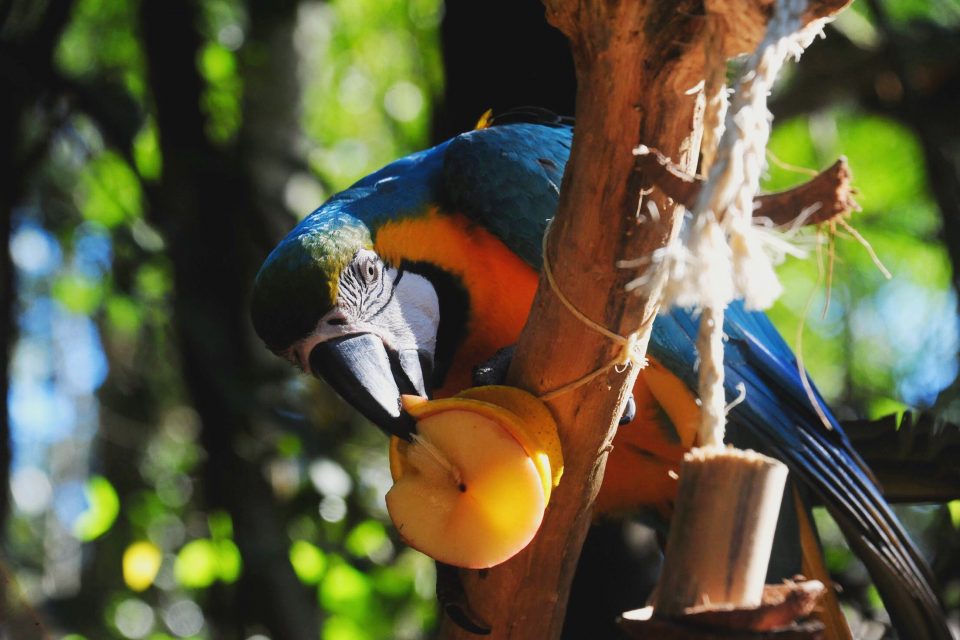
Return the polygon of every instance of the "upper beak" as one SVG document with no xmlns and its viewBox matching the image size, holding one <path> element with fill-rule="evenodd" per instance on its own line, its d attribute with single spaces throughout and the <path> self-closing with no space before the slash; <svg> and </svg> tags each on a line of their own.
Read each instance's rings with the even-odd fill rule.
<svg viewBox="0 0 960 640">
<path fill-rule="evenodd" d="M 428 358 L 421 359 L 417 351 L 388 352 L 381 339 L 367 333 L 348 336 L 320 343 L 310 353 L 309 362 L 312 372 L 326 381 L 337 393 L 362 414 L 386 432 L 408 440 L 416 428 L 412 418 L 401 409 L 400 394 L 428 396 L 424 373 L 430 374 Z"/>
</svg>

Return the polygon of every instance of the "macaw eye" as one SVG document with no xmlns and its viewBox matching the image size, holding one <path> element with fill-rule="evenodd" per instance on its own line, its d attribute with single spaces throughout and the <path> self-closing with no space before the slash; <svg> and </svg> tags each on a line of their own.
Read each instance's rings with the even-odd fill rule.
<svg viewBox="0 0 960 640">
<path fill-rule="evenodd" d="M 374 261 L 370 261 L 361 266 L 361 272 L 363 277 L 367 283 L 372 283 L 376 281 L 379 275 L 379 265 Z"/>
</svg>

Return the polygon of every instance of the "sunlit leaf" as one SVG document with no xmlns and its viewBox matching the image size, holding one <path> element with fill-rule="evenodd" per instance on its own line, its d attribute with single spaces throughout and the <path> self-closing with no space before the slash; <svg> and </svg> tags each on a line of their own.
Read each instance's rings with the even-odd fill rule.
<svg viewBox="0 0 960 640">
<path fill-rule="evenodd" d="M 234 582 L 240 577 L 242 570 L 242 558 L 238 547 L 232 540 L 224 539 L 215 541 L 218 565 L 217 576 L 220 581 L 229 584 Z"/>
<path fill-rule="evenodd" d="M 82 541 L 91 541 L 109 531 L 116 519 L 120 509 L 120 500 L 113 486 L 105 477 L 99 475 L 90 477 L 85 488 L 85 493 L 88 503 L 88 507 L 77 519 L 73 525 L 73 534 Z"/>
<path fill-rule="evenodd" d="M 323 579 L 319 591 L 320 602 L 326 611 L 349 613 L 356 615 L 367 607 L 371 593 L 370 578 L 345 562 L 341 562 L 331 565 Z"/>
<path fill-rule="evenodd" d="M 369 557 L 373 555 L 386 544 L 390 543 L 384 526 L 380 521 L 369 519 L 356 526 L 348 535 L 345 542 L 346 549 L 356 557 Z"/>
<path fill-rule="evenodd" d="M 311 543 L 304 540 L 296 540 L 291 546 L 289 554 L 291 564 L 300 580 L 306 584 L 317 584 L 323 576 L 326 566 L 326 557 L 323 551 Z"/>
<path fill-rule="evenodd" d="M 133 157 L 137 170 L 144 179 L 151 180 L 156 180 L 160 178 L 162 169 L 162 157 L 155 123 L 151 120 L 142 128 L 133 141 Z"/>
<path fill-rule="evenodd" d="M 162 564 L 162 551 L 155 545 L 145 540 L 131 544 L 124 552 L 122 562 L 122 569 L 124 581 L 131 590 L 138 592 L 143 591 L 152 585 Z"/>
<path fill-rule="evenodd" d="M 54 298 L 68 310 L 75 314 L 89 315 L 95 311 L 99 306 L 103 296 L 103 286 L 100 281 L 75 273 L 67 273 L 54 280 L 52 291 Z"/>
<path fill-rule="evenodd" d="M 350 618 L 338 614 L 327 619 L 324 623 L 322 634 L 322 640 L 366 640 L 372 637 L 358 622 Z"/>
<path fill-rule="evenodd" d="M 187 588 L 203 589 L 212 585 L 219 575 L 218 548 L 211 539 L 197 539 L 189 542 L 181 549 L 177 555 L 174 566 L 174 575 L 178 583 Z"/>
<path fill-rule="evenodd" d="M 948 508 L 952 524 L 954 528 L 960 530 L 960 500 L 953 500 L 948 503 Z"/>
<path fill-rule="evenodd" d="M 139 178 L 123 160 L 113 152 L 105 151 L 84 168 L 78 192 L 79 208 L 85 218 L 109 228 L 113 228 L 123 222 L 142 215 L 142 194 Z"/>
<path fill-rule="evenodd" d="M 241 119 L 241 110 L 240 101 L 242 86 L 237 70 L 235 54 L 224 46 L 215 42 L 209 42 L 199 54 L 198 66 L 207 83 L 202 99 L 202 105 L 207 115 L 208 134 L 214 141 L 223 142 L 232 137 L 239 127 Z"/>
</svg>

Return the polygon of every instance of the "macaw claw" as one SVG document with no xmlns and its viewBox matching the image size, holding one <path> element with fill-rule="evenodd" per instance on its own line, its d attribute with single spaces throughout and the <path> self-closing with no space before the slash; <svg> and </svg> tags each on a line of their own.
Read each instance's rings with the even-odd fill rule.
<svg viewBox="0 0 960 640">
<path fill-rule="evenodd" d="M 512 359 L 516 349 L 516 345 L 510 345 L 500 349 L 488 360 L 474 367 L 472 377 L 474 386 L 504 385 Z"/>
<path fill-rule="evenodd" d="M 490 635 L 492 628 L 472 610 L 462 584 L 458 568 L 441 562 L 436 562 L 436 571 L 437 575 L 436 590 L 437 599 L 446 615 L 456 624 L 464 630 L 477 635 Z"/>
<path fill-rule="evenodd" d="M 619 420 L 619 425 L 622 426 L 628 424 L 633 421 L 636 416 L 637 408 L 636 402 L 631 391 L 624 406 L 623 412 Z"/>
</svg>

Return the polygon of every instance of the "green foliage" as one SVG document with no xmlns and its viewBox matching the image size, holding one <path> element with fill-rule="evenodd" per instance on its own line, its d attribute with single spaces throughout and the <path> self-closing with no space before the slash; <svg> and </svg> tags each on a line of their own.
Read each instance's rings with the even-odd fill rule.
<svg viewBox="0 0 960 640">
<path fill-rule="evenodd" d="M 323 576 L 327 565 L 326 556 L 320 548 L 305 540 L 297 540 L 291 546 L 289 554 L 291 563 L 299 579 L 306 584 L 317 584 Z"/>
<path fill-rule="evenodd" d="M 162 156 L 157 135 L 156 125 L 151 118 L 139 132 L 133 142 L 132 152 L 137 171 L 144 180 L 155 181 L 161 177 L 162 167 Z"/>
<path fill-rule="evenodd" d="M 64 273 L 53 282 L 52 291 L 54 298 L 70 311 L 77 314 L 87 315 L 91 314 L 98 308 L 103 297 L 103 282 L 75 273 Z"/>
<path fill-rule="evenodd" d="M 145 59 L 136 27 L 136 14 L 139 3 L 135 0 L 80 0 L 75 3 L 73 17 L 59 43 L 56 53 L 56 64 L 69 75 L 77 77 L 87 77 L 97 74 L 109 81 L 119 81 L 134 97 L 143 98 L 146 92 L 145 73 Z"/>
<path fill-rule="evenodd" d="M 866 249 L 840 228 L 832 245 L 810 248 L 815 259 L 788 261 L 779 271 L 786 292 L 770 315 L 790 341 L 794 342 L 808 303 L 813 311 L 805 317 L 805 330 L 809 335 L 802 345 L 802 358 L 828 399 L 850 403 L 854 409 L 874 416 L 902 408 L 900 381 L 923 376 L 928 363 L 915 358 L 916 349 L 937 340 L 943 328 L 915 323 L 910 342 L 892 337 L 904 328 L 882 322 L 890 305 L 910 305 L 928 310 L 927 316 L 946 313 L 952 303 L 941 293 L 949 288 L 950 266 L 946 252 L 935 236 L 939 230 L 939 214 L 926 190 L 922 155 L 913 134 L 892 121 L 840 109 L 777 123 L 769 145 L 773 156 L 765 189 L 780 190 L 807 179 L 805 175 L 779 165 L 777 161 L 811 169 L 823 168 L 841 154 L 847 155 L 863 212 L 855 213 L 850 223 L 863 235 L 896 278 L 887 283 Z M 825 282 L 831 269 L 828 308 Z"/>
<path fill-rule="evenodd" d="M 335 189 L 344 188 L 363 175 L 407 152 L 419 141 L 426 140 L 430 118 L 430 103 L 440 84 L 440 62 L 435 41 L 440 13 L 439 3 L 434 0 L 420 0 L 410 3 L 399 0 L 337 0 L 328 4 L 313 6 L 304 26 L 309 43 L 307 49 L 308 83 L 305 89 L 304 129 L 318 144 L 310 156 L 311 165 Z"/>
<path fill-rule="evenodd" d="M 241 123 L 241 111 L 240 102 L 242 94 L 242 83 L 238 73 L 235 53 L 215 42 L 209 42 L 199 54 L 198 66 L 207 84 L 201 103 L 207 115 L 207 132 L 211 139 L 221 142 L 227 141 L 235 135 Z"/>
<path fill-rule="evenodd" d="M 78 190 L 79 208 L 85 218 L 109 229 L 140 216 L 142 209 L 142 193 L 140 183 L 136 175 L 124 161 L 114 152 L 104 151 L 95 159 L 87 164 L 83 172 Z"/>
<path fill-rule="evenodd" d="M 210 539 L 202 538 L 188 542 L 177 554 L 174 566 L 174 574 L 178 583 L 186 588 L 203 589 L 208 587 L 218 580 L 227 584 L 235 582 L 240 575 L 242 568 L 242 560 L 237 546 L 230 539 Z"/>
<path fill-rule="evenodd" d="M 116 491 L 110 481 L 103 477 L 94 475 L 90 477 L 85 488 L 85 493 L 88 503 L 88 507 L 76 520 L 73 525 L 73 534 L 82 541 L 91 541 L 105 534 L 113 525 L 120 511 L 120 501 Z"/>
</svg>

